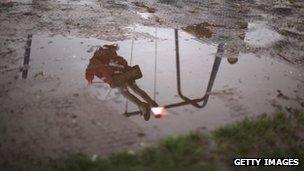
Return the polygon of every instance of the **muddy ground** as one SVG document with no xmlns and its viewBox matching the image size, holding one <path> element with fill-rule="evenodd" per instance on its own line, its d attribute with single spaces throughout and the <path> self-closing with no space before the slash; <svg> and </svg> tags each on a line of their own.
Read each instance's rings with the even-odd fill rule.
<svg viewBox="0 0 304 171">
<path fill-rule="evenodd" d="M 221 125 L 238 119 L 245 116 L 237 113 L 259 114 L 276 109 L 289 110 L 295 108 L 304 109 L 304 78 L 303 74 L 304 54 L 304 2 L 300 0 L 274 0 L 270 1 L 248 0 L 185 1 L 177 0 L 136 1 L 130 0 L 94 0 L 90 1 L 80 0 L 16 0 L 9 3 L 1 3 L 0 10 L 0 112 L 0 161 L 6 165 L 12 165 L 24 160 L 28 160 L 38 164 L 41 159 L 57 160 L 71 154 L 80 152 L 90 154 L 106 155 L 118 150 L 133 149 L 138 149 L 148 143 L 154 142 L 168 135 L 174 135 L 195 130 L 201 130 L 212 129 Z M 60 73 L 51 71 L 46 73 L 34 65 L 23 66 L 24 52 L 28 35 L 33 35 L 33 47 L 37 52 L 32 50 L 34 64 L 42 66 L 45 54 L 46 60 L 55 58 L 49 54 L 57 52 L 59 57 L 56 61 L 65 60 L 61 47 L 70 48 L 66 39 L 76 39 L 86 45 L 84 49 L 78 45 L 71 45 L 69 54 L 79 55 L 80 66 L 85 67 L 90 56 L 99 43 L 112 42 L 120 42 L 127 45 L 133 40 L 155 39 L 153 31 L 146 33 L 149 28 L 159 28 L 160 32 L 169 33 L 168 29 L 177 28 L 207 44 L 206 51 L 218 43 L 228 43 L 228 46 L 237 47 L 238 55 L 270 60 L 275 66 L 271 73 L 263 72 L 258 72 L 252 75 L 253 80 L 246 82 L 246 78 L 236 81 L 248 83 L 249 91 L 242 94 L 242 87 L 225 87 L 225 82 L 230 76 L 218 80 L 224 87 L 216 87 L 218 91 L 212 93 L 225 107 L 217 109 L 217 105 L 210 105 L 211 110 L 218 115 L 223 115 L 226 110 L 231 109 L 235 115 L 213 119 L 211 115 L 206 118 L 203 126 L 197 123 L 192 126 L 191 119 L 181 118 L 160 124 L 156 123 L 151 124 L 124 117 L 119 110 L 109 102 L 91 96 L 83 79 L 83 85 L 77 85 L 83 78 L 65 77 Z M 282 82 L 273 82 L 268 86 L 285 85 L 286 90 L 274 88 L 271 93 L 261 91 L 261 96 L 252 91 L 264 88 L 255 88 L 258 81 L 272 80 L 271 76 Z M 30 70 L 36 71 L 26 79 L 21 79 L 21 72 L 26 69 Z M 268 102 L 271 108 L 254 109 L 257 105 L 264 103 L 263 99 Z M 182 112 L 189 113 L 201 113 L 185 107 Z M 235 72 L 250 72 L 250 67 L 244 67 Z M 174 123 L 184 124 L 184 129 L 173 127 Z M 55 66 L 58 70 L 65 67 L 63 62 Z M 50 50 L 47 47 L 56 42 L 56 47 Z M 77 80 L 65 85 L 66 79 Z M 43 60 L 35 63 L 35 55 Z M 245 109 L 240 103 L 244 102 L 250 109 Z M 166 130 L 166 124 L 171 125 L 170 130 Z M 251 65 L 261 66 L 258 61 Z M 147 26 L 143 29 L 137 29 L 138 26 Z M 91 42 L 87 38 L 99 39 Z M 217 50 L 211 50 L 209 54 L 214 54 Z M 253 97 L 247 101 L 243 97 Z M 71 60 L 67 63 L 74 63 L 78 63 Z M 190 62 L 189 67 L 196 65 Z M 264 97 L 268 93 L 271 98 Z M 148 51 L 143 54 L 155 53 Z M 262 71 L 268 67 L 262 66 Z M 231 91 L 222 96 L 225 91 Z M 66 72 L 79 72 L 75 70 Z M 198 120 L 196 115 L 193 120 Z M 255 78 L 260 76 L 264 79 Z"/>
</svg>

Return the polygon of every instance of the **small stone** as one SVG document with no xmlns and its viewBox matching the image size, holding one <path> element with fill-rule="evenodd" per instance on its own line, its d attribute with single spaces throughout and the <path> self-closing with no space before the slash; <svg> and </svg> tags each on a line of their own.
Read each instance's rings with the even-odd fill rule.
<svg viewBox="0 0 304 171">
<path fill-rule="evenodd" d="M 140 145 L 140 147 L 146 147 L 146 143 L 142 142 L 138 145 Z"/>
<path fill-rule="evenodd" d="M 98 157 L 98 156 L 99 155 L 96 154 L 92 155 L 91 159 L 92 161 L 96 161 Z"/>
<path fill-rule="evenodd" d="M 141 132 L 136 135 L 139 137 L 144 137 L 145 135 L 146 134 Z"/>
<path fill-rule="evenodd" d="M 127 153 L 131 155 L 135 155 L 135 152 L 132 150 L 128 150 Z"/>
<path fill-rule="evenodd" d="M 79 94 L 78 93 L 74 93 L 73 96 L 75 97 L 79 97 Z"/>
</svg>

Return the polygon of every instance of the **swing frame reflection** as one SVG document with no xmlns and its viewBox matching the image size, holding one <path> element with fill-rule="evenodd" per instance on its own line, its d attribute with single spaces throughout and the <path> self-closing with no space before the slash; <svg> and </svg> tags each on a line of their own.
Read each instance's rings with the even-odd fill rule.
<svg viewBox="0 0 304 171">
<path fill-rule="evenodd" d="M 213 64 L 212 71 L 210 75 L 208 85 L 206 90 L 201 98 L 196 98 L 192 99 L 186 96 L 182 93 L 181 80 L 180 58 L 179 51 L 178 29 L 174 29 L 175 35 L 176 58 L 176 69 L 177 87 L 177 91 L 179 96 L 183 101 L 175 103 L 168 104 L 161 106 L 166 109 L 167 109 L 184 106 L 189 105 L 191 105 L 197 108 L 203 108 L 207 105 L 209 98 L 209 94 L 212 90 L 213 85 L 218 72 L 224 51 L 224 44 L 219 44 L 218 47 Z M 126 110 L 123 115 L 127 117 L 130 117 L 135 115 L 139 115 L 142 113 L 139 111 L 127 112 L 127 110 Z"/>
</svg>

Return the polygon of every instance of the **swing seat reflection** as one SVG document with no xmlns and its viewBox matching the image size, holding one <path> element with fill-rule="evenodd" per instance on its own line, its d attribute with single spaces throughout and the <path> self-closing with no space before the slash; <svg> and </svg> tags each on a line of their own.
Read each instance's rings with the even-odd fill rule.
<svg viewBox="0 0 304 171">
<path fill-rule="evenodd" d="M 158 107 L 158 104 L 143 90 L 136 84 L 135 80 L 142 78 L 142 74 L 140 69 L 138 65 L 132 67 L 128 65 L 127 61 L 122 57 L 117 55 L 116 51 L 118 50 L 119 46 L 115 44 L 113 45 L 105 45 L 101 47 L 95 52 L 88 65 L 86 69 L 86 78 L 89 84 L 91 84 L 95 76 L 105 81 L 104 82 L 109 84 L 111 88 L 118 88 L 119 92 L 127 99 L 136 105 L 140 111 L 139 113 L 143 116 L 146 121 L 150 120 L 151 107 Z M 136 94 L 140 96 L 145 101 L 142 101 L 137 97 L 130 92 L 129 89 L 133 90 Z"/>
</svg>

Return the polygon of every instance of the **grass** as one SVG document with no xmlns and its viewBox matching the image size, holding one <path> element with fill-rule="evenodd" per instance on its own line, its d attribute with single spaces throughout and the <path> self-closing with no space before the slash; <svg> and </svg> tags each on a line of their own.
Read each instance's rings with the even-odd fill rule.
<svg viewBox="0 0 304 171">
<path fill-rule="evenodd" d="M 200 170 L 303 170 L 304 152 L 304 112 L 297 111 L 293 111 L 292 114 L 284 114 L 279 112 L 271 116 L 264 115 L 257 118 L 247 118 L 238 122 L 218 129 L 206 134 L 196 133 L 192 133 L 186 136 L 172 137 L 166 139 L 154 146 L 148 147 L 138 152 L 125 152 L 113 154 L 106 158 L 96 158 L 96 161 L 85 155 L 78 155 L 72 156 L 61 165 L 44 167 L 45 171 L 55 170 L 58 171 L 64 170 L 69 171 L 99 171 L 108 170 L 127 171 L 158 170 L 162 171 L 173 170 L 187 170 L 191 171 Z M 248 157 L 291 158 L 300 158 L 301 167 L 246 167 L 233 167 L 232 162 L 234 157 Z"/>
<path fill-rule="evenodd" d="M 304 159 L 304 112 L 295 111 L 292 115 L 286 115 L 282 113 L 277 113 L 273 118 L 265 115 L 257 119 L 246 119 L 238 123 L 224 127 L 213 132 L 214 139 L 217 143 L 217 151 L 220 158 L 228 163 L 234 157 L 254 157 L 275 158 L 300 158 L 303 163 Z M 274 170 L 287 170 L 283 167 L 280 167 Z M 288 168 L 291 170 L 300 170 L 300 168 Z M 272 170 L 275 168 L 264 168 L 264 170 Z"/>
</svg>

